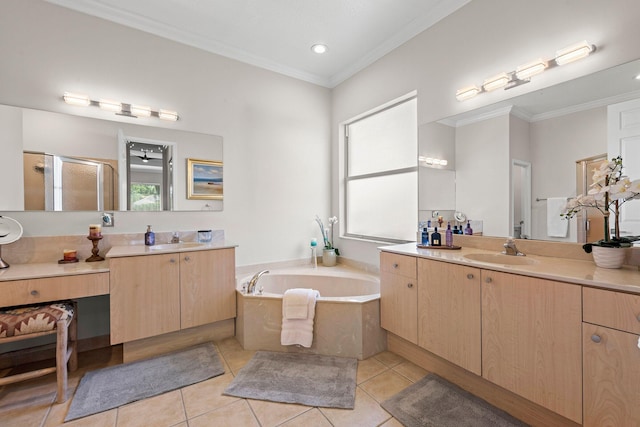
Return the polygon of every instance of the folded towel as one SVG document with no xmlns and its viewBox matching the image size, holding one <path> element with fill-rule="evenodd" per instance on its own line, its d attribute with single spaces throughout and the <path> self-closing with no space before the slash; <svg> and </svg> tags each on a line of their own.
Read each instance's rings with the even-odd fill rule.
<svg viewBox="0 0 640 427">
<path fill-rule="evenodd" d="M 566 197 L 547 198 L 547 235 L 550 237 L 566 237 L 568 229 L 568 220 L 562 218 L 560 215 L 563 211 L 566 205 L 567 201 Z"/>
<path fill-rule="evenodd" d="M 307 307 L 307 314 L 306 318 L 300 319 L 287 319 L 285 316 L 285 310 L 284 297 L 283 300 L 283 315 L 281 337 L 281 345 L 300 345 L 307 348 L 311 347 L 313 340 L 313 328 L 315 313 L 316 298 L 320 296 L 319 291 L 311 290 L 311 296 L 308 300 Z"/>
<path fill-rule="evenodd" d="M 296 289 L 292 289 L 286 290 L 283 297 L 283 318 L 288 319 L 306 319 L 308 316 L 308 311 L 309 299 L 314 298 L 315 300 L 314 291 L 310 289 L 294 288 Z"/>
</svg>

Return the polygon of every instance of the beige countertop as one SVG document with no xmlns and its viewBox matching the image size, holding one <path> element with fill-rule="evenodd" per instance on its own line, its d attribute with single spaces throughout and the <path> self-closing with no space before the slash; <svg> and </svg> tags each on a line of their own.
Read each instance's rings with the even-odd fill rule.
<svg viewBox="0 0 640 427">
<path fill-rule="evenodd" d="M 224 241 L 219 242 L 203 243 L 190 242 L 172 243 L 160 244 L 152 246 L 140 245 L 130 245 L 114 246 L 107 252 L 106 257 L 111 258 L 135 256 L 154 255 L 166 253 L 171 253 L 197 251 L 233 248 L 238 245 Z"/>
<path fill-rule="evenodd" d="M 100 273 L 105 272 L 109 272 L 109 265 L 108 261 L 89 262 L 80 261 L 76 263 L 60 264 L 54 262 L 48 263 L 35 263 L 13 264 L 8 268 L 4 269 L 0 269 L 0 282 L 7 281 L 42 278 L 62 276 Z"/>
<path fill-rule="evenodd" d="M 427 249 L 418 248 L 415 242 L 404 244 L 379 247 L 382 251 L 454 263 L 490 270 L 524 275 L 541 278 L 613 290 L 640 294 L 640 271 L 638 267 L 626 266 L 620 269 L 607 269 L 598 267 L 591 261 L 578 260 L 563 258 L 527 255 L 527 258 L 535 260 L 536 264 L 526 265 L 508 265 L 484 262 L 467 259 L 465 255 L 476 253 L 496 254 L 495 251 L 463 247 L 459 250 L 437 249 L 433 248 Z"/>
</svg>

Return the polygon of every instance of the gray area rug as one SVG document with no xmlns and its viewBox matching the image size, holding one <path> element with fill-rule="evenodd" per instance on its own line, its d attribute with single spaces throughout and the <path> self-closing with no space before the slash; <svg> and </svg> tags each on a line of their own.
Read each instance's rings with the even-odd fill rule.
<svg viewBox="0 0 640 427">
<path fill-rule="evenodd" d="M 348 358 L 308 354 L 258 351 L 254 356 L 241 370 L 225 390 L 224 394 L 238 397 L 289 403 L 295 403 L 311 406 L 353 409 L 355 400 L 357 362 L 356 358 Z"/>
<path fill-rule="evenodd" d="M 64 422 L 112 409 L 139 400 L 157 395 L 211 378 L 220 375 L 225 372 L 213 343 L 208 342 L 199 345 L 152 358 L 109 367 L 86 373 L 83 377 L 76 391 Z"/>
<path fill-rule="evenodd" d="M 523 426 L 527 425 L 492 405 L 434 374 L 430 374 L 382 403 L 382 407 L 391 414 L 406 427 L 502 427 Z"/>
</svg>

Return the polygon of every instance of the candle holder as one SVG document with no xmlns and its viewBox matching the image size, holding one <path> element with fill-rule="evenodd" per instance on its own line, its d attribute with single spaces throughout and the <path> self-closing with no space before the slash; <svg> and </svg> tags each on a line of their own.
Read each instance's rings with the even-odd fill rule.
<svg viewBox="0 0 640 427">
<path fill-rule="evenodd" d="M 91 240 L 92 242 L 93 247 L 91 251 L 93 255 L 86 259 L 86 262 L 92 262 L 103 261 L 105 258 L 99 255 L 99 250 L 98 245 L 99 241 L 104 237 L 101 236 L 87 236 L 87 239 Z"/>
</svg>

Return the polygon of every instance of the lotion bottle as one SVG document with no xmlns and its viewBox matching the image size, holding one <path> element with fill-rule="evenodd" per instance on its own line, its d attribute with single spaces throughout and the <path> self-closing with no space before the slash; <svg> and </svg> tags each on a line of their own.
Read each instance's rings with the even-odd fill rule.
<svg viewBox="0 0 640 427">
<path fill-rule="evenodd" d="M 472 235 L 473 233 L 473 231 L 470 225 L 470 221 L 468 221 L 465 229 L 464 232 L 465 235 Z"/>
<path fill-rule="evenodd" d="M 150 246 L 154 245 L 155 243 L 155 234 L 152 230 L 151 225 L 147 225 L 147 230 L 145 234 L 145 245 Z"/>
</svg>

